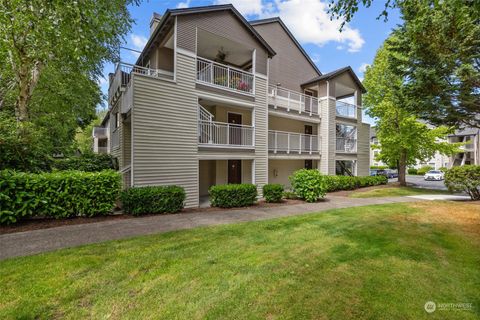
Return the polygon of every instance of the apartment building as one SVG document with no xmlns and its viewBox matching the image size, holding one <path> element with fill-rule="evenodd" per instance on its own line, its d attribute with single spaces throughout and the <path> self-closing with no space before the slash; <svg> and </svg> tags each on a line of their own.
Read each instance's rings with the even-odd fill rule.
<svg viewBox="0 0 480 320">
<path fill-rule="evenodd" d="M 364 88 L 350 67 L 322 74 L 281 20 L 277 18 L 248 22 L 231 4 L 168 10 L 161 16 L 154 13 L 151 23 L 151 35 L 135 65 L 120 62 L 110 76 L 109 99 L 109 152 L 117 158 L 125 186 L 168 185 L 176 184 L 183 187 L 187 194 L 186 207 L 198 207 L 200 198 L 208 195 L 208 188 L 215 184 L 238 183 L 252 183 L 257 185 L 260 195 L 262 186 L 267 183 L 281 183 L 289 186 L 288 176 L 299 168 L 315 168 L 326 174 L 368 175 L 369 163 L 369 125 L 362 123 L 361 98 Z"/>
</svg>

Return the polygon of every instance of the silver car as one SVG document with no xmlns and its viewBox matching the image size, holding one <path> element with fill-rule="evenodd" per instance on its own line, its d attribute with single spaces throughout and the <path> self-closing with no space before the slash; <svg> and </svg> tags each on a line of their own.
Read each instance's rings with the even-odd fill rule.
<svg viewBox="0 0 480 320">
<path fill-rule="evenodd" d="M 433 180 L 440 181 L 444 179 L 444 174 L 442 171 L 436 170 L 429 170 L 424 176 L 424 180 Z"/>
</svg>

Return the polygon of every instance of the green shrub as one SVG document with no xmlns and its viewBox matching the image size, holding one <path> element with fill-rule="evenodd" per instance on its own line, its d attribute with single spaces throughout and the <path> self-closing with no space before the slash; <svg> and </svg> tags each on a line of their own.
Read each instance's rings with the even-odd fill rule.
<svg viewBox="0 0 480 320">
<path fill-rule="evenodd" d="M 284 188 L 284 186 L 280 184 L 267 184 L 263 186 L 263 195 L 265 199 L 266 202 L 281 202 L 283 194 Z"/>
<path fill-rule="evenodd" d="M 251 184 L 228 184 L 226 185 L 216 185 L 212 186 L 209 190 L 211 206 L 216 207 L 228 208 L 233 207 L 243 207 L 251 205 L 256 202 L 257 194 L 257 189 L 255 185 Z"/>
<path fill-rule="evenodd" d="M 453 167 L 445 173 L 445 184 L 451 192 L 462 191 L 467 192 L 470 196 L 472 200 L 480 200 L 480 165 L 466 165 L 462 166 Z"/>
<path fill-rule="evenodd" d="M 445 173 L 449 170 L 448 169 L 447 167 L 440 167 L 439 170 Z"/>
<path fill-rule="evenodd" d="M 116 166 L 116 162 L 112 156 L 108 154 L 103 154 L 88 153 L 78 156 L 73 156 L 69 158 L 55 160 L 53 164 L 53 168 L 59 170 L 75 170 L 89 172 L 93 172 L 105 170 L 110 169 L 118 169 Z"/>
<path fill-rule="evenodd" d="M 384 176 L 322 176 L 326 184 L 327 192 L 330 192 L 344 190 L 351 190 L 363 187 L 374 186 L 388 183 L 388 179 Z"/>
<path fill-rule="evenodd" d="M 418 170 L 415 168 L 408 168 L 407 171 L 408 174 L 411 175 L 416 175 L 418 174 Z"/>
<path fill-rule="evenodd" d="M 425 166 L 421 167 L 421 168 L 417 170 L 417 174 L 420 175 L 424 175 L 429 171 L 434 169 L 433 167 L 429 166 Z"/>
<path fill-rule="evenodd" d="M 92 173 L 76 171 L 69 171 L 35 174 L 5 170 L 0 172 L 0 223 L 14 223 L 21 219 L 36 216 L 59 218 L 64 218 L 78 216 L 90 216 L 104 215 L 110 213 L 114 207 L 120 188 L 120 177 L 118 173 L 110 170 Z"/>
<path fill-rule="evenodd" d="M 325 196 L 326 192 L 326 188 L 325 181 L 322 177 L 321 173 L 315 169 L 301 169 L 296 171 L 289 177 L 293 190 L 298 197 L 308 202 L 314 202 L 321 198 Z"/>
<path fill-rule="evenodd" d="M 144 187 L 132 187 L 121 192 L 121 199 L 123 211 L 126 213 L 135 215 L 164 213 L 174 213 L 183 209 L 186 196 L 184 189 L 178 186 L 148 186 Z"/>
<path fill-rule="evenodd" d="M 294 199 L 292 200 L 298 199 L 298 196 L 292 191 L 285 191 L 283 194 L 283 198 L 288 199 Z"/>
</svg>

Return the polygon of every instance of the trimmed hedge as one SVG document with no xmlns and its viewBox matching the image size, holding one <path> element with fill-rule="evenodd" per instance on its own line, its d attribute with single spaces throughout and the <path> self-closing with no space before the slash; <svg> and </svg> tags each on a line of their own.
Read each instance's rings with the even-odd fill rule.
<svg viewBox="0 0 480 320">
<path fill-rule="evenodd" d="M 370 166 L 371 171 L 372 170 L 379 169 L 387 169 L 390 167 L 386 166 Z"/>
<path fill-rule="evenodd" d="M 411 175 L 416 175 L 418 174 L 418 170 L 415 168 L 408 168 L 407 171 L 408 174 Z"/>
<path fill-rule="evenodd" d="M 119 174 L 111 170 L 90 173 L 77 171 L 68 171 L 36 174 L 2 170 L 0 174 L 0 223 L 5 224 L 14 223 L 22 219 L 37 216 L 57 218 L 65 218 L 77 216 L 85 216 L 89 217 L 109 214 L 113 209 L 121 187 Z"/>
<path fill-rule="evenodd" d="M 344 190 L 351 190 L 363 187 L 373 186 L 380 185 L 388 183 L 388 179 L 384 176 L 323 176 L 326 186 L 327 192 L 330 192 Z"/>
<path fill-rule="evenodd" d="M 308 202 L 314 202 L 321 198 L 325 196 L 327 189 L 325 180 L 319 170 L 313 169 L 301 169 L 296 171 L 289 177 L 293 190 L 298 197 Z"/>
<path fill-rule="evenodd" d="M 469 194 L 472 200 L 480 200 L 480 165 L 465 165 L 461 166 L 453 167 L 445 172 L 445 184 L 451 192 L 458 191 L 463 191 Z"/>
<path fill-rule="evenodd" d="M 186 198 L 186 194 L 183 188 L 178 186 L 148 186 L 144 187 L 132 187 L 126 190 L 122 191 L 120 198 L 122 203 L 122 208 L 125 213 L 136 215 L 164 213 L 173 213 L 181 211 L 184 206 L 184 202 Z"/>
<path fill-rule="evenodd" d="M 257 187 L 252 184 L 229 184 L 225 185 L 216 185 L 212 186 L 209 190 L 211 206 L 216 207 L 228 208 L 235 207 L 243 207 L 251 205 L 255 203 L 257 198 Z"/>
<path fill-rule="evenodd" d="M 265 199 L 266 202 L 281 202 L 282 200 L 283 193 L 284 189 L 284 186 L 280 184 L 267 184 L 263 186 L 263 195 Z"/>
<path fill-rule="evenodd" d="M 87 153 L 79 156 L 75 156 L 68 158 L 62 159 L 58 159 L 53 162 L 53 168 L 59 170 L 76 170 L 88 172 L 94 172 L 111 169 L 117 170 L 116 162 L 112 156 L 108 154 L 103 154 Z"/>
</svg>

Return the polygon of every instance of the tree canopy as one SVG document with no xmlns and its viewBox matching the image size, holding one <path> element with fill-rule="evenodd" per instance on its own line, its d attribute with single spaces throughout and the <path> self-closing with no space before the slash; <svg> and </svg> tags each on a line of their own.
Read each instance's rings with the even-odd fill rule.
<svg viewBox="0 0 480 320">
<path fill-rule="evenodd" d="M 364 82 L 367 92 L 363 100 L 367 114 L 377 119 L 376 133 L 380 144 L 372 147 L 381 150 L 377 158 L 390 165 L 398 165 L 400 184 L 406 185 L 405 176 L 407 166 L 416 164 L 417 160 L 424 161 L 433 157 L 437 151 L 446 154 L 452 154 L 458 147 L 441 140 L 453 129 L 443 126 L 429 128 L 426 124 L 421 122 L 413 115 L 405 110 L 404 106 L 412 102 L 408 96 L 404 95 L 404 89 L 405 84 L 397 66 L 391 62 L 396 53 L 390 45 L 398 40 L 392 36 L 377 52 L 372 66 L 367 68 Z"/>
<path fill-rule="evenodd" d="M 393 63 L 401 65 L 402 79 L 406 84 L 401 90 L 410 97 L 403 108 L 433 125 L 446 125 L 458 127 L 467 126 L 480 127 L 480 2 L 456 0 L 443 1 L 427 0 L 382 0 L 385 8 L 378 16 L 388 19 L 388 12 L 394 8 L 399 8 L 403 22 L 394 32 L 397 42 L 392 45 L 392 50 L 396 51 L 396 59 Z M 374 0 L 332 0 L 330 4 L 331 16 L 350 21 L 361 6 L 370 7 Z"/>
</svg>

